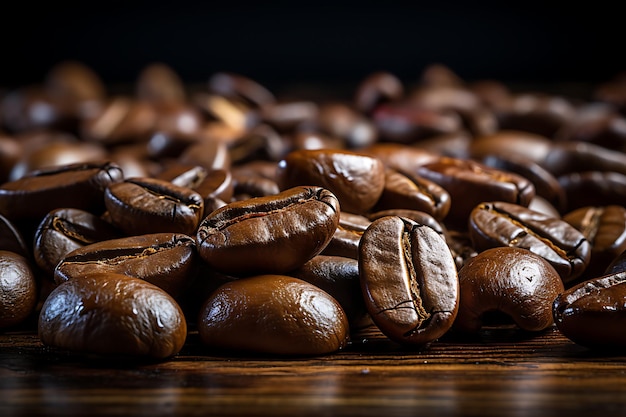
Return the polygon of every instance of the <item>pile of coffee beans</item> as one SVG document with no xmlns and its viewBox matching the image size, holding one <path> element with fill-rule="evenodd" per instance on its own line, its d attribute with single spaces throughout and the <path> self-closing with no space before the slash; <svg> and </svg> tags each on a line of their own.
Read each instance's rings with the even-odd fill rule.
<svg viewBox="0 0 626 417">
<path fill-rule="evenodd" d="M 329 90 L 315 98 L 282 97 L 246 75 L 224 72 L 209 75 L 204 85 L 191 87 L 167 64 L 153 62 L 140 72 L 134 85 L 116 91 L 105 85 L 96 71 L 79 62 L 65 61 L 55 66 L 36 84 L 0 91 L 0 330 L 36 329 L 42 343 L 50 348 L 99 356 L 120 356 L 164 360 L 178 354 L 194 331 L 207 351 L 297 356 L 329 354 L 348 347 L 354 332 L 374 326 L 394 343 L 423 349 L 447 335 L 473 336 L 488 328 L 506 327 L 533 334 L 554 326 L 573 342 L 592 348 L 626 348 L 622 324 L 626 322 L 626 76 L 595 85 L 586 97 L 513 88 L 496 80 L 465 81 L 445 65 L 432 64 L 409 84 L 389 72 L 376 72 L 357 82 L 348 99 Z"/>
</svg>

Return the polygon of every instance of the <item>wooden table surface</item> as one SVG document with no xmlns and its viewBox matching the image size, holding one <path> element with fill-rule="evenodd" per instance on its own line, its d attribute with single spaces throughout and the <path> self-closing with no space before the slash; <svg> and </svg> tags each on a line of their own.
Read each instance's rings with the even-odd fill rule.
<svg viewBox="0 0 626 417">
<path fill-rule="evenodd" d="M 14 331 L 0 335 L 0 416 L 106 416 L 156 415 L 267 416 L 450 416 L 618 416 L 626 413 L 626 352 L 595 352 L 572 343 L 553 328 L 539 334 L 526 334 L 509 328 L 488 330 L 472 340 L 446 337 L 421 350 L 395 345 L 372 328 L 354 335 L 348 349 L 328 356 L 291 359 L 227 354 L 208 350 L 200 345 L 197 333 L 191 330 L 186 345 L 177 357 L 158 363 L 134 363 L 102 360 L 43 347 L 32 331 Z"/>
</svg>

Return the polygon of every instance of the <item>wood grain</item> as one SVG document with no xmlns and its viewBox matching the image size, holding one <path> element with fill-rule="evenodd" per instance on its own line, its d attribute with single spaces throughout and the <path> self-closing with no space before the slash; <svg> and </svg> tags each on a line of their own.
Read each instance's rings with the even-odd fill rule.
<svg viewBox="0 0 626 417">
<path fill-rule="evenodd" d="M 212 351 L 201 346 L 196 333 L 192 331 L 182 352 L 170 360 L 159 363 L 142 363 L 101 359 L 54 350 L 43 346 L 35 334 L 29 331 L 11 332 L 0 335 L 0 416 L 50 416 L 211 415 L 234 416 L 461 416 L 555 416 L 626 415 L 626 356 L 621 352 L 595 352 L 573 343 L 553 328 L 539 334 L 530 334 L 511 329 L 491 329 L 470 340 L 449 336 L 423 349 L 412 349 L 395 344 L 372 328 L 353 336 L 353 341 L 345 351 L 322 357 L 290 358 L 262 357 Z"/>
</svg>

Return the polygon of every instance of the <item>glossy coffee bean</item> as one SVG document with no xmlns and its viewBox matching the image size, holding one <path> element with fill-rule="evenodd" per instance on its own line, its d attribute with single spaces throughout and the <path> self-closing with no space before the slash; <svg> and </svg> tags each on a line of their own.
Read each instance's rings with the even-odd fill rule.
<svg viewBox="0 0 626 417">
<path fill-rule="evenodd" d="M 49 212 L 57 208 L 71 207 L 93 212 L 100 212 L 104 210 L 104 197 L 105 189 L 110 185 L 121 181 L 123 176 L 121 169 L 115 164 L 107 162 L 71 164 L 35 171 L 17 180 L 5 183 L 0 186 L 0 213 L 10 219 L 41 219 Z"/>
<path fill-rule="evenodd" d="M 448 192 L 437 184 L 431 181 L 412 174 L 405 174 L 389 168 L 385 172 L 385 183 L 382 194 L 372 209 L 372 211 L 379 211 L 393 209 L 405 209 L 425 212 L 440 220 L 444 219 L 450 210 L 450 196 Z"/>
<path fill-rule="evenodd" d="M 390 339 L 403 344 L 426 345 L 444 335 L 451 327 L 457 314 L 459 297 L 457 270 L 451 253 L 443 237 L 432 229 L 404 218 L 390 216 L 380 218 L 372 222 L 361 238 L 359 260 L 360 282 L 367 309 L 374 322 Z"/>
<path fill-rule="evenodd" d="M 527 206 L 535 195 L 535 188 L 529 180 L 516 174 L 489 167 L 476 161 L 445 157 L 441 157 L 438 161 L 421 166 L 418 170 L 418 175 L 439 185 L 450 194 L 450 209 L 444 221 L 454 227 L 463 228 L 467 227 L 469 216 L 474 207 L 478 204 L 485 201 L 500 201 L 514 203 L 523 206 Z"/>
<path fill-rule="evenodd" d="M 30 257 L 31 247 L 25 240 L 22 233 L 14 223 L 0 214 L 0 250 L 12 252 L 25 257 Z"/>
<path fill-rule="evenodd" d="M 158 114 L 150 103 L 123 96 L 116 96 L 110 98 L 92 114 L 82 120 L 79 129 L 80 136 L 86 140 L 103 144 L 109 146 L 131 142 L 145 142 L 153 135 Z"/>
<path fill-rule="evenodd" d="M 626 322 L 626 273 L 621 272 L 592 279 L 578 284 L 562 293 L 553 302 L 553 314 L 556 325 L 563 335 L 578 344 L 593 348 L 623 349 L 626 345 L 626 337 L 622 330 Z"/>
<path fill-rule="evenodd" d="M 590 261 L 591 253 L 591 245 L 584 235 L 578 230 L 560 218 L 555 218 L 519 205 L 497 201 L 481 203 L 471 213 L 469 224 L 469 232 L 473 245 L 479 252 L 493 247 L 516 247 L 523 248 L 543 257 L 554 267 L 565 284 L 579 277 L 587 267 Z"/>
<path fill-rule="evenodd" d="M 191 283 L 195 278 L 198 266 L 198 261 L 195 240 L 189 236 L 183 234 L 165 233 L 150 234 L 120 238 L 102 241 L 83 246 L 70 252 L 61 259 L 54 270 L 54 279 L 57 284 L 72 280 L 79 280 L 93 272 L 114 273 L 132 276 L 151 283 L 161 288 L 174 297 L 178 297 Z"/>
<path fill-rule="evenodd" d="M 417 106 L 404 102 L 394 102 L 380 105 L 374 109 L 371 116 L 379 135 L 381 141 L 408 145 L 417 144 L 424 140 L 440 135 L 454 133 L 463 129 L 462 121 L 458 114 L 451 111 L 444 111 Z"/>
<path fill-rule="evenodd" d="M 97 242 L 121 237 L 121 232 L 115 227 L 98 216 L 84 210 L 69 208 L 60 208 L 50 212 L 40 222 L 34 234 L 33 255 L 35 261 L 42 271 L 52 278 L 56 266 L 68 253 L 81 247 Z"/>
<path fill-rule="evenodd" d="M 333 137 L 337 137 L 343 140 L 344 146 L 348 149 L 360 149 L 372 145 L 378 138 L 378 132 L 376 127 L 373 122 L 355 109 L 348 105 L 341 102 L 327 102 L 320 105 L 318 115 L 317 121 L 320 131 Z"/>
<path fill-rule="evenodd" d="M 353 259 L 358 259 L 360 239 L 363 233 L 367 228 L 371 222 L 367 217 L 342 211 L 340 214 L 339 224 L 330 241 L 322 251 L 321 254 L 325 255 L 346 257 Z"/>
<path fill-rule="evenodd" d="M 284 159 L 279 162 L 276 175 L 279 187 L 284 190 L 292 187 L 304 185 L 314 185 L 328 189 L 336 195 L 341 204 L 342 210 L 357 214 L 361 214 L 370 210 L 379 199 L 384 187 L 385 179 L 385 171 L 383 163 L 377 158 L 359 154 L 351 151 L 321 149 L 323 150 L 300 150 L 289 153 Z"/>
<path fill-rule="evenodd" d="M 0 249 L 0 329 L 11 327 L 23 323 L 33 312 L 37 303 L 38 290 L 36 280 L 29 261 L 24 257 L 16 253 Z"/>
<path fill-rule="evenodd" d="M 614 172 L 626 175 L 626 154 L 591 143 L 583 142 L 555 142 L 550 151 L 540 163 L 556 177 L 572 173 L 579 173 L 588 171 L 607 172 Z"/>
<path fill-rule="evenodd" d="M 566 195 L 567 207 L 566 213 L 587 206 L 598 206 L 615 205 L 626 206 L 626 174 L 617 172 L 595 171 L 585 171 L 583 172 L 575 172 L 559 176 L 558 180 Z"/>
<path fill-rule="evenodd" d="M 363 301 L 360 284 L 358 261 L 355 259 L 338 256 L 317 255 L 307 262 L 301 267 L 291 272 L 290 275 L 310 283 L 322 289 L 339 302 L 347 316 L 350 329 L 356 329 L 371 323 Z"/>
<path fill-rule="evenodd" d="M 186 93 L 184 84 L 178 73 L 170 66 L 160 62 L 155 62 L 147 65 L 141 70 L 135 83 L 135 94 L 138 99 L 155 103 L 164 102 L 183 102 L 186 98 Z"/>
<path fill-rule="evenodd" d="M 437 152 L 430 151 L 420 147 L 397 143 L 378 142 L 370 146 L 357 151 L 359 152 L 381 160 L 386 167 L 407 174 L 416 174 L 419 167 L 428 163 L 436 162 L 441 155 Z"/>
<path fill-rule="evenodd" d="M 53 290 L 43 304 L 38 323 L 38 333 L 41 341 L 44 345 L 74 352 L 100 356 L 129 357 L 161 360 L 175 355 L 183 347 L 187 334 L 187 325 L 182 310 L 173 298 L 157 286 L 136 278 L 114 273 L 94 273 L 75 280 L 64 282 Z"/>
<path fill-rule="evenodd" d="M 522 248 L 512 247 L 500 247 L 482 251 L 472 258 L 459 270 L 460 302 L 458 313 L 453 330 L 465 333 L 478 333 L 484 326 L 501 325 L 513 323 L 521 329 L 528 331 L 542 331 L 553 324 L 552 304 L 555 299 L 564 289 L 562 281 L 555 269 L 542 257 Z"/>
<path fill-rule="evenodd" d="M 256 81 L 241 74 L 229 72 L 219 72 L 212 75 L 209 79 L 208 84 L 209 90 L 217 94 L 230 98 L 244 100 L 254 106 L 262 108 L 268 105 L 272 105 L 276 100 L 272 92 Z"/>
<path fill-rule="evenodd" d="M 329 242 L 339 223 L 339 202 L 333 193 L 321 187 L 303 187 L 290 188 L 274 196 L 261 197 L 230 203 L 207 216 L 200 225 L 196 237 L 199 252 L 203 260 L 216 269 L 224 273 L 234 275 L 249 275 L 263 273 L 284 273 L 299 267 L 314 256 L 320 253 Z"/>
<path fill-rule="evenodd" d="M 567 206 L 566 195 L 557 178 L 549 171 L 544 168 L 539 164 L 529 159 L 519 155 L 509 154 L 491 154 L 484 157 L 480 162 L 490 167 L 519 175 L 531 181 L 535 189 L 536 195 L 542 197 L 555 207 L 561 213 L 565 211 Z"/>
<path fill-rule="evenodd" d="M 502 129 L 491 134 L 478 136 L 470 143 L 470 155 L 475 159 L 479 160 L 489 155 L 510 155 L 514 155 L 526 158 L 536 163 L 542 164 L 553 149 L 554 142 L 545 136 L 519 130 Z"/>
<path fill-rule="evenodd" d="M 590 243 L 591 247 L 591 257 L 589 265 L 583 274 L 587 278 L 594 278 L 602 275 L 611 262 L 617 258 L 626 248 L 626 209 L 622 206 L 611 205 L 602 207 L 589 206 L 578 209 L 564 215 L 562 219 L 581 232 Z"/>
<path fill-rule="evenodd" d="M 362 80 L 355 91 L 354 102 L 355 108 L 364 114 L 368 114 L 380 104 L 386 102 L 400 100 L 404 95 L 404 87 L 400 79 L 390 72 L 380 71 L 370 74 Z"/>
<path fill-rule="evenodd" d="M 160 232 L 168 232 L 188 234 L 194 234 L 201 220 L 204 210 L 204 201 L 200 194 L 190 188 L 177 186 L 168 181 L 151 178 L 131 178 L 109 186 L 106 190 L 104 196 L 104 202 L 109 213 L 111 222 L 121 230 L 129 235 L 137 235 Z"/>
<path fill-rule="evenodd" d="M 198 332 L 203 345 L 213 348 L 276 355 L 302 356 L 329 354 L 345 347 L 349 338 L 349 325 L 343 309 L 335 299 L 317 286 L 296 278 L 278 275 L 261 275 L 241 279 L 224 284 L 211 294 L 201 310 L 198 320 Z"/>
</svg>

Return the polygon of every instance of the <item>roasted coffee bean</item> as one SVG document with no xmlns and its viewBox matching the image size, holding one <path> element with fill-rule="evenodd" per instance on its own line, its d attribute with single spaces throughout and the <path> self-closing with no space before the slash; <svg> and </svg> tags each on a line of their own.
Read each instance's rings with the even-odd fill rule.
<svg viewBox="0 0 626 417">
<path fill-rule="evenodd" d="M 458 115 L 451 111 L 443 111 L 416 106 L 405 102 L 394 102 L 377 106 L 372 113 L 372 119 L 378 132 L 379 138 L 381 142 L 397 143 L 406 145 L 419 143 L 423 140 L 444 134 L 454 133 L 463 129 L 462 120 Z"/>
<path fill-rule="evenodd" d="M 93 273 L 78 279 L 64 282 L 53 290 L 43 304 L 38 323 L 38 333 L 41 341 L 44 345 L 74 352 L 105 357 L 126 357 L 162 360 L 175 355 L 183 347 L 187 334 L 187 324 L 182 310 L 173 298 L 157 286 L 136 278 L 114 273 Z"/>
<path fill-rule="evenodd" d="M 564 97 L 543 93 L 535 93 L 525 92 L 512 95 L 507 107 L 505 108 L 500 108 L 497 114 L 498 124 L 500 129 L 509 130 L 521 130 L 551 138 L 575 116 L 575 105 Z"/>
<path fill-rule="evenodd" d="M 135 83 L 135 94 L 138 99 L 154 103 L 165 102 L 184 102 L 186 98 L 186 93 L 184 84 L 178 73 L 168 65 L 160 62 L 154 62 L 144 67 L 141 71 Z"/>
<path fill-rule="evenodd" d="M 358 260 L 339 256 L 317 255 L 300 267 L 290 273 L 290 275 L 310 283 L 320 288 L 337 300 L 342 307 L 347 316 L 350 329 L 354 330 L 372 323 L 366 310 L 361 291 L 358 264 Z"/>
<path fill-rule="evenodd" d="M 381 195 L 379 199 L 371 210 L 378 211 L 393 209 L 402 209 L 415 210 L 425 212 L 440 220 L 444 219 L 450 210 L 450 196 L 448 192 L 436 183 L 413 174 L 405 174 L 389 168 L 385 169 L 385 184 Z"/>
<path fill-rule="evenodd" d="M 580 106 L 577 110 L 576 115 L 571 121 L 560 129 L 555 135 L 555 141 L 560 142 L 585 142 L 590 143 L 614 150 L 622 152 L 626 151 L 626 117 L 618 112 L 614 107 L 601 103 L 592 103 Z"/>
<path fill-rule="evenodd" d="M 110 186 L 105 190 L 104 201 L 112 223 L 128 235 L 137 235 L 160 232 L 170 232 L 188 234 L 194 234 L 202 218 L 204 211 L 204 201 L 200 194 L 189 188 L 177 186 L 168 181 L 151 178 L 130 178 Z"/>
<path fill-rule="evenodd" d="M 51 278 L 58 263 L 70 252 L 87 245 L 101 241 L 119 238 L 122 234 L 118 229 L 98 216 L 84 210 L 69 208 L 61 208 L 52 211 L 45 216 L 36 229 L 34 236 L 33 253 L 34 259 L 38 266 Z"/>
<path fill-rule="evenodd" d="M 343 141 L 340 139 L 321 132 L 304 130 L 296 132 L 291 136 L 291 145 L 294 150 L 306 149 L 310 150 L 323 149 L 343 149 L 344 147 Z"/>
<path fill-rule="evenodd" d="M 371 120 L 348 105 L 340 102 L 326 102 L 319 106 L 319 109 L 317 121 L 320 131 L 333 137 L 337 137 L 343 140 L 344 146 L 348 149 L 360 149 L 371 145 L 377 141 L 378 137 L 378 132 L 376 127 Z"/>
<path fill-rule="evenodd" d="M 247 198 L 269 196 L 276 195 L 281 191 L 276 181 L 272 179 L 264 177 L 254 173 L 250 173 L 239 171 L 232 171 L 233 195 L 235 200 L 241 200 Z"/>
<path fill-rule="evenodd" d="M 431 228 L 397 216 L 381 217 L 372 222 L 361 238 L 359 261 L 360 280 L 366 307 L 375 324 L 391 339 L 402 344 L 426 345 L 444 335 L 451 327 L 457 314 L 459 297 L 457 270 L 451 253 L 443 237 Z"/>
<path fill-rule="evenodd" d="M 195 165 L 176 164 L 160 174 L 157 178 L 169 181 L 176 186 L 186 187 L 192 189 L 200 194 L 204 201 L 204 211 L 203 218 L 214 209 L 206 209 L 213 204 L 214 200 L 229 201 L 232 199 L 234 192 L 234 186 L 231 171 L 223 169 L 208 170 L 201 166 Z"/>
<path fill-rule="evenodd" d="M 345 257 L 358 260 L 360 238 L 371 222 L 367 217 L 342 211 L 340 214 L 339 224 L 330 241 L 322 251 L 321 254 L 325 255 Z"/>
<path fill-rule="evenodd" d="M 29 258 L 31 253 L 31 248 L 24 239 L 22 233 L 15 224 L 4 216 L 0 214 L 0 250 L 5 251 L 13 252 L 24 257 Z"/>
<path fill-rule="evenodd" d="M 277 161 L 284 157 L 291 149 L 291 144 L 275 130 L 271 126 L 262 124 L 254 127 L 235 140 L 229 143 L 228 148 L 231 160 L 234 165 L 256 160 L 266 160 Z"/>
<path fill-rule="evenodd" d="M 107 90 L 101 77 L 93 69 L 81 62 L 73 60 L 66 60 L 58 63 L 51 68 L 47 73 L 43 82 L 44 89 L 54 102 L 60 109 L 62 114 L 66 117 L 80 118 L 85 112 L 87 106 L 91 107 L 100 103 L 107 98 Z"/>
<path fill-rule="evenodd" d="M 583 172 L 576 172 L 559 176 L 558 180 L 566 195 L 567 207 L 566 212 L 570 212 L 583 207 L 590 206 L 620 205 L 626 207 L 626 174 L 615 172 L 589 171 Z"/>
<path fill-rule="evenodd" d="M 318 104 L 312 101 L 307 101 L 294 100 L 290 101 L 284 101 L 266 105 L 261 110 L 261 121 L 273 127 L 279 132 L 283 133 L 296 129 L 299 125 L 312 123 L 317 119 L 319 111 Z"/>
<path fill-rule="evenodd" d="M 416 210 L 398 209 L 390 209 L 375 212 L 368 214 L 368 220 L 372 221 L 385 216 L 397 216 L 407 218 L 416 222 L 430 227 L 444 237 L 448 232 L 443 224 L 436 220 L 433 216 L 428 213 Z"/>
<path fill-rule="evenodd" d="M 482 158 L 480 162 L 490 167 L 522 176 L 532 182 L 535 189 L 536 195 L 544 198 L 557 209 L 562 214 L 566 209 L 566 195 L 557 178 L 539 164 L 523 156 L 512 154 L 491 154 Z"/>
<path fill-rule="evenodd" d="M 354 104 L 356 109 L 365 114 L 369 114 L 373 110 L 382 103 L 391 101 L 391 102 L 400 100 L 404 95 L 404 88 L 403 84 L 394 74 L 384 71 L 379 71 L 371 74 L 364 78 L 357 87 L 354 98 Z"/>
<path fill-rule="evenodd" d="M 418 147 L 404 144 L 394 143 L 377 142 L 377 143 L 363 149 L 358 150 L 358 152 L 381 160 L 386 167 L 407 174 L 415 174 L 420 166 L 436 161 L 442 156 L 438 153 Z"/>
<path fill-rule="evenodd" d="M 92 143 L 79 142 L 74 138 L 70 137 L 57 142 L 54 138 L 58 135 L 51 135 L 49 143 L 35 149 L 31 149 L 20 158 L 14 165 L 9 175 L 9 180 L 15 180 L 23 177 L 35 171 L 56 166 L 84 163 L 88 163 L 95 161 L 107 160 L 107 153 L 106 149 L 98 144 Z"/>
<path fill-rule="evenodd" d="M 581 232 L 560 218 L 551 217 L 516 204 L 497 201 L 481 203 L 472 211 L 469 222 L 469 232 L 474 248 L 480 252 L 490 248 L 499 247 L 516 247 L 523 248 L 543 257 L 554 267 L 565 283 L 571 282 L 582 274 L 589 264 L 591 256 L 591 244 Z"/>
<path fill-rule="evenodd" d="M 336 196 L 325 188 L 301 186 L 288 189 L 274 196 L 252 198 L 245 201 L 234 202 L 214 211 L 202 221 L 197 233 L 197 245 L 202 259 L 217 270 L 230 275 L 249 275 L 263 273 L 285 273 L 301 266 L 307 261 L 322 251 L 331 239 L 339 223 L 340 207 Z"/>
<path fill-rule="evenodd" d="M 328 354 L 344 348 L 349 340 L 349 326 L 347 318 L 340 304 L 330 295 L 318 287 L 305 281 L 292 277 L 277 275 L 260 275 L 237 280 L 223 285 L 211 294 L 202 308 L 198 320 L 198 333 L 203 344 L 212 348 L 276 355 L 303 356 Z"/>
<path fill-rule="evenodd" d="M 444 222 L 455 228 L 466 228 L 469 216 L 474 207 L 478 204 L 485 201 L 500 201 L 513 203 L 523 206 L 528 206 L 535 194 L 535 188 L 529 180 L 516 174 L 489 167 L 476 161 L 445 157 L 441 157 L 438 161 L 421 166 L 416 174 L 439 185 L 449 193 L 451 206 Z"/>
<path fill-rule="evenodd" d="M 478 96 L 464 85 L 439 85 L 437 86 L 420 86 L 412 91 L 408 99 L 409 103 L 413 106 L 440 112 L 452 112 L 460 117 L 461 123 L 458 130 L 466 130 L 477 136 L 494 133 L 498 127 L 498 121 L 496 117 L 490 109 L 483 105 Z"/>
<path fill-rule="evenodd" d="M 228 151 L 227 144 L 223 142 L 214 140 L 201 140 L 199 142 L 187 147 L 178 158 L 177 161 L 184 164 L 199 165 L 209 170 L 220 169 L 230 169 L 231 163 L 230 155 Z"/>
<path fill-rule="evenodd" d="M 544 136 L 540 135 L 518 130 L 500 130 L 491 134 L 478 136 L 474 139 L 470 145 L 470 154 L 472 158 L 479 160 L 489 155 L 516 155 L 530 160 L 542 165 L 553 148 L 555 142 Z M 549 167 L 545 166 L 544 167 L 549 170 Z"/>
<path fill-rule="evenodd" d="M 23 144 L 14 137 L 0 133 L 0 184 L 10 180 L 10 175 L 14 167 L 20 160 L 23 156 L 25 149 L 23 149 Z"/>
<path fill-rule="evenodd" d="M 37 300 L 38 291 L 36 279 L 30 264 L 26 258 L 16 253 L 0 249 L 0 329 L 11 327 L 22 323 L 34 312 Z"/>
<path fill-rule="evenodd" d="M 107 162 L 95 162 L 64 165 L 35 171 L 17 180 L 5 183 L 0 186 L 0 213 L 10 219 L 41 219 L 49 212 L 57 208 L 77 208 L 96 213 L 104 211 L 104 194 L 107 187 L 122 180 L 123 174 L 120 168 L 115 164 Z"/>
<path fill-rule="evenodd" d="M 485 326 L 499 326 L 513 323 L 521 329 L 532 332 L 544 330 L 553 324 L 552 304 L 556 297 L 564 291 L 563 283 L 558 273 L 544 258 L 525 249 L 517 247 L 499 247 L 482 251 L 468 261 L 459 271 L 460 298 L 459 309 L 453 329 L 463 333 L 477 333 Z"/>
<path fill-rule="evenodd" d="M 146 142 L 154 132 L 157 114 L 154 108 L 150 103 L 123 96 L 116 96 L 110 98 L 95 112 L 82 120 L 79 129 L 80 136 L 87 141 L 91 141 L 110 146 L 122 143 L 135 142 Z"/>
<path fill-rule="evenodd" d="M 562 219 L 581 232 L 590 243 L 591 247 L 591 256 L 589 264 L 584 273 L 585 278 L 595 278 L 602 275 L 611 262 L 626 250 L 626 210 L 623 206 L 609 205 L 610 206 L 592 207 L 594 206 L 580 208 L 564 215 Z"/>
<path fill-rule="evenodd" d="M 626 322 L 626 272 L 621 272 L 592 279 L 578 284 L 562 293 L 554 300 L 553 307 L 554 322 L 563 335 L 578 344 L 592 348 L 614 349 L 618 348 L 623 349 L 626 345 L 626 337 L 622 330 Z"/>
<path fill-rule="evenodd" d="M 299 150 L 291 152 L 282 160 L 278 164 L 276 177 L 279 187 L 283 190 L 297 186 L 312 185 L 326 188 L 336 195 L 341 205 L 342 210 L 357 214 L 363 214 L 370 210 L 379 199 L 384 187 L 385 179 L 385 167 L 379 159 L 345 150 Z"/>
<path fill-rule="evenodd" d="M 275 96 L 265 87 L 256 81 L 240 74 L 229 72 L 219 72 L 212 75 L 208 82 L 209 89 L 213 92 L 229 98 L 244 100 L 248 103 L 257 107 L 262 108 L 268 105 L 272 105 L 276 100 Z"/>
<path fill-rule="evenodd" d="M 626 175 L 626 154 L 599 146 L 595 144 L 583 142 L 555 142 L 551 150 L 540 163 L 556 177 L 571 173 L 578 173 L 587 171 L 610 172 L 614 172 Z"/>
<path fill-rule="evenodd" d="M 474 138 L 475 137 L 466 131 L 458 131 L 453 133 L 437 135 L 428 139 L 422 140 L 415 144 L 414 146 L 425 151 L 429 152 L 434 155 L 446 156 L 454 158 L 465 159 L 470 159 L 470 145 Z M 434 157 L 433 161 L 437 159 Z"/>
<path fill-rule="evenodd" d="M 183 234 L 165 233 L 156 233 L 144 235 L 126 237 L 102 241 L 83 246 L 70 252 L 60 260 L 54 271 L 54 279 L 57 284 L 71 280 L 79 280 L 90 273 L 97 272 L 122 274 L 135 277 L 151 283 L 161 288 L 174 297 L 178 297 L 183 291 L 187 289 L 195 277 L 198 266 L 198 261 L 195 240 L 191 237 Z"/>
</svg>

